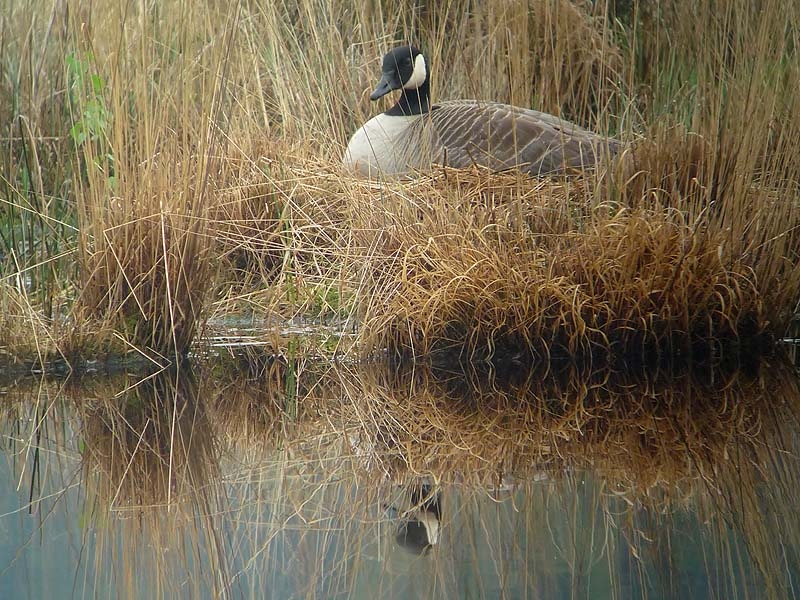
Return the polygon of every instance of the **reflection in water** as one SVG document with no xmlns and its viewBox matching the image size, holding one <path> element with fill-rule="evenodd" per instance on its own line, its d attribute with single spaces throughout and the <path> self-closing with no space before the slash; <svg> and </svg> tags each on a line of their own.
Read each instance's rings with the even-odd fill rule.
<svg viewBox="0 0 800 600">
<path fill-rule="evenodd" d="M 111 382 L 99 380 L 77 384 L 69 393 L 76 394 L 74 405 L 81 421 L 82 488 L 86 507 L 98 520 L 93 539 L 97 546 L 92 568 L 99 583 L 110 587 L 119 586 L 123 595 L 133 595 L 138 587 L 147 590 L 153 582 L 147 574 L 160 573 L 155 580 L 167 595 L 201 595 L 204 591 L 219 597 L 230 587 L 225 544 L 212 516 L 221 509 L 216 490 L 208 484 L 220 477 L 215 435 L 206 413 L 207 408 L 192 371 L 185 365 L 174 370 L 162 371 L 148 376 L 128 377 Z M 217 577 L 195 578 L 193 572 L 211 568 Z M 184 535 L 196 528 L 197 534 Z"/>
<path fill-rule="evenodd" d="M 433 490 L 431 485 L 424 481 L 413 483 L 410 492 L 411 507 L 402 517 L 399 522 L 395 539 L 400 546 L 415 554 L 422 554 L 427 552 L 439 542 L 439 532 L 442 515 L 441 508 L 441 492 Z"/>
<path fill-rule="evenodd" d="M 25 590 L 40 598 L 67 589 L 76 596 L 169 597 L 620 597 L 794 597 L 800 545 L 798 414 L 800 391 L 796 372 L 778 361 L 747 372 L 705 370 L 650 374 L 551 372 L 500 377 L 495 373 L 450 372 L 425 366 L 335 365 L 277 359 L 252 350 L 229 361 L 149 375 L 124 375 L 75 381 L 27 380 L 7 387 L 0 422 L 6 443 L 6 493 L 0 497 L 5 542 L 0 543 L 0 597 L 11 597 Z"/>
</svg>

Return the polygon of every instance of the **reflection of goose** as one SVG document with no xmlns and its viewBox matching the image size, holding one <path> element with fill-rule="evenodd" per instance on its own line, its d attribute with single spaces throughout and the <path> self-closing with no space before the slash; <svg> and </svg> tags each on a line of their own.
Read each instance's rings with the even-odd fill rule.
<svg viewBox="0 0 800 600">
<path fill-rule="evenodd" d="M 397 543 L 406 550 L 416 554 L 422 554 L 428 551 L 438 543 L 441 514 L 441 500 L 439 491 L 433 492 L 430 484 L 426 483 L 415 484 L 411 492 L 411 501 L 412 507 L 398 526 L 396 537 Z"/>
<path fill-rule="evenodd" d="M 550 114 L 500 103 L 463 100 L 430 104 L 430 71 L 424 55 L 414 46 L 403 46 L 390 51 L 383 59 L 382 78 L 369 98 L 376 100 L 394 90 L 402 90 L 399 99 L 391 109 L 371 119 L 352 136 L 345 153 L 344 164 L 351 170 L 366 176 L 398 175 L 429 167 L 432 162 L 457 167 L 467 167 L 476 164 L 495 170 L 517 168 L 533 176 L 590 168 L 619 152 L 621 142 L 594 133 Z"/>
</svg>

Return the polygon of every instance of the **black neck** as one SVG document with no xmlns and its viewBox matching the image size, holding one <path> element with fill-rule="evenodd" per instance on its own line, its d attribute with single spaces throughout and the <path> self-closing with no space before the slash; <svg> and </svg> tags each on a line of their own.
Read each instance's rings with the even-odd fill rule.
<svg viewBox="0 0 800 600">
<path fill-rule="evenodd" d="M 430 108 L 429 89 L 429 82 L 427 77 L 423 84 L 415 89 L 407 90 L 403 89 L 401 94 L 395 105 L 389 110 L 385 114 L 392 116 L 403 116 L 423 114 L 428 112 Z"/>
</svg>

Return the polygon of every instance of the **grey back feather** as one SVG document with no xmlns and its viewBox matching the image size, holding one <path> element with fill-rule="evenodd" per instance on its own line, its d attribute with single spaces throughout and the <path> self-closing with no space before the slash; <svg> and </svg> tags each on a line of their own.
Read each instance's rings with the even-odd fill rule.
<svg viewBox="0 0 800 600">
<path fill-rule="evenodd" d="M 396 150 L 406 156 L 408 165 L 425 169 L 431 162 L 456 167 L 466 167 L 476 164 L 496 170 L 519 169 L 534 176 L 594 167 L 620 150 L 619 140 L 601 136 L 549 114 L 499 103 L 462 100 L 441 103 L 433 106 L 431 111 L 410 125 L 402 147 Z"/>
</svg>

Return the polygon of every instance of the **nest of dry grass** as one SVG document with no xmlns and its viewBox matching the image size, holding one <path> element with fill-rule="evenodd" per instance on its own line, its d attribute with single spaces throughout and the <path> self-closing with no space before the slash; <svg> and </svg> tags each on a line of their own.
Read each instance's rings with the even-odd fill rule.
<svg viewBox="0 0 800 600">
<path fill-rule="evenodd" d="M 628 208 L 618 202 L 602 202 L 597 180 L 590 176 L 569 181 L 533 181 L 480 171 L 446 172 L 404 188 L 396 197 L 384 188 L 380 202 L 363 200 L 361 235 L 377 232 L 369 243 L 372 290 L 367 294 L 363 337 L 367 347 L 402 356 L 455 353 L 465 359 L 511 360 L 526 363 L 561 357 L 606 361 L 618 355 L 648 361 L 681 354 L 688 359 L 716 357 L 723 353 L 763 347 L 770 317 L 761 282 L 752 263 L 736 253 L 729 236 L 706 223 L 690 222 L 685 212 L 662 207 Z"/>
</svg>

